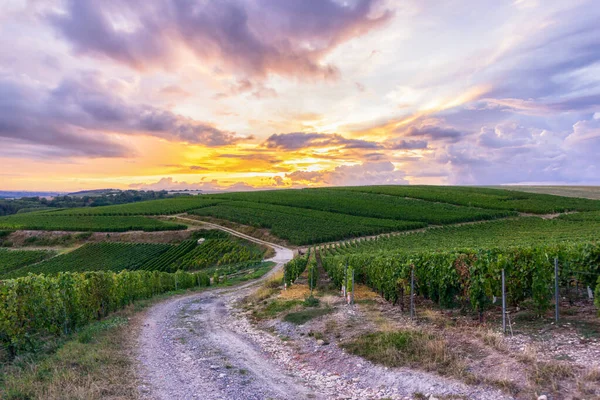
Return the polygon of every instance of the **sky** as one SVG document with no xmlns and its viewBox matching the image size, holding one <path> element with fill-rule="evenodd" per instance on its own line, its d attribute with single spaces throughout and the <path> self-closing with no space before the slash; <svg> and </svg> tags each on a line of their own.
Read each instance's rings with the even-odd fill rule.
<svg viewBox="0 0 600 400">
<path fill-rule="evenodd" d="M 96 188 L 239 190 L 317 186 L 385 184 L 495 185 L 504 184 L 555 184 L 600 185 L 600 8 L 595 0 L 215 0 L 3 0 L 0 9 L 0 189 L 70 191 Z"/>
</svg>

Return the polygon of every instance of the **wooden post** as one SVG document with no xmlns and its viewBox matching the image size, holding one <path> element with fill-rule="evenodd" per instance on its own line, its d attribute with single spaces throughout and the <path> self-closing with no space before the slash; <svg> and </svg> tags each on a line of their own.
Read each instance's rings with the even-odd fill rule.
<svg viewBox="0 0 600 400">
<path fill-rule="evenodd" d="M 355 287 L 354 280 L 354 268 L 352 271 L 352 285 L 351 300 L 351 304 L 354 304 L 354 289 L 355 291 L 354 285 Z"/>
<path fill-rule="evenodd" d="M 411 282 L 410 301 L 410 318 L 413 319 L 414 319 L 414 266 L 412 266 L 411 269 Z"/>
<path fill-rule="evenodd" d="M 558 322 L 559 320 L 559 299 L 560 301 L 558 274 L 558 258 L 555 258 L 555 288 L 555 321 Z"/>
<path fill-rule="evenodd" d="M 505 271 L 506 270 L 502 269 L 502 316 L 503 332 L 505 335 L 506 331 L 506 303 L 505 282 Z"/>
</svg>

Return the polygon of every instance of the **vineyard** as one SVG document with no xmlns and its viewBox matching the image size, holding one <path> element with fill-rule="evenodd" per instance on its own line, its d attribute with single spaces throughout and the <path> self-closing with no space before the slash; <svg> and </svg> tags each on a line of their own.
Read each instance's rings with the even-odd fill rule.
<svg viewBox="0 0 600 400">
<path fill-rule="evenodd" d="M 0 229 L 13 230 L 42 230 L 65 231 L 89 231 L 112 232 L 119 232 L 135 230 L 146 231 L 161 231 L 186 229 L 185 225 L 177 224 L 140 216 L 120 216 L 116 217 L 102 216 L 78 216 L 56 215 L 50 213 L 38 212 L 30 213 L 16 214 L 4 217 L 0 217 Z"/>
<path fill-rule="evenodd" d="M 30 273 L 43 274 L 53 274 L 61 272 L 105 271 L 138 270 L 173 272 L 180 270 L 197 270 L 209 267 L 242 263 L 250 261 L 258 262 L 262 260 L 265 250 L 257 245 L 234 237 L 221 231 L 205 230 L 197 232 L 194 236 L 206 238 L 200 245 L 196 238 L 184 241 L 178 245 L 166 244 L 108 242 L 86 244 L 70 252 L 46 260 L 33 265 L 29 265 L 51 256 L 52 252 L 22 251 L 0 251 L 0 266 L 4 266 L 4 253 L 21 255 L 12 257 L 16 260 L 22 260 L 20 264 L 11 263 L 0 270 L 0 278 L 14 278 L 24 276 Z"/>
<path fill-rule="evenodd" d="M 203 243 L 195 247 L 194 249 L 175 261 L 171 268 L 185 270 L 197 270 L 204 269 L 211 266 L 217 266 L 241 263 L 249 261 L 261 261 L 264 254 L 264 250 L 255 245 L 243 243 L 241 240 L 233 239 L 208 239 Z"/>
<path fill-rule="evenodd" d="M 15 279 L 0 281 L 0 343 L 13 357 L 20 352 L 34 349 L 47 338 L 65 335 L 93 321 L 97 320 L 138 300 L 149 298 L 168 291 L 210 285 L 210 280 L 207 274 L 179 272 L 170 274 L 156 271 L 124 271 L 119 273 L 107 272 L 61 273 L 53 276 L 41 275 L 32 275 Z"/>
<path fill-rule="evenodd" d="M 270 229 L 273 234 L 294 244 L 310 244 L 388 232 L 415 229 L 425 227 L 426 223 L 411 221 L 402 221 L 362 217 L 338 213 L 259 203 L 231 201 L 193 211 L 190 213 L 201 216 L 209 216 L 232 221 L 251 226 Z"/>
<path fill-rule="evenodd" d="M 490 209 L 512 210 L 526 213 L 543 214 L 570 211 L 600 211 L 600 201 L 581 198 L 566 197 L 543 194 L 529 193 L 516 191 L 475 187 L 422 186 L 413 185 L 407 186 L 372 186 L 337 188 L 331 190 L 359 192 L 411 198 L 457 205 Z"/>
<path fill-rule="evenodd" d="M 546 220 L 535 217 L 525 217 L 517 219 L 496 221 L 458 226 L 451 226 L 436 228 L 431 228 L 425 231 L 389 237 L 385 236 L 370 240 L 351 241 L 340 248 L 333 248 L 329 251 L 337 254 L 366 253 L 374 254 L 383 253 L 405 253 L 425 251 L 446 251 L 452 249 L 502 247 L 511 246 L 532 246 L 568 242 L 590 242 L 599 240 L 600 221 L 589 219 L 590 220 L 575 221 L 568 218 L 580 214 L 574 214 L 551 220 Z"/>
<path fill-rule="evenodd" d="M 10 250 L 0 249 L 0 277 L 5 275 L 24 266 L 39 262 L 52 256 L 55 252 L 43 250 L 39 251 L 19 250 Z"/>
<path fill-rule="evenodd" d="M 568 290 L 573 281 L 593 288 L 600 277 L 600 244 L 582 244 L 558 244 L 550 246 L 516 247 L 498 247 L 467 250 L 428 252 L 414 252 L 376 255 L 369 253 L 326 256 L 323 260 L 323 265 L 332 279 L 339 285 L 343 282 L 345 266 L 353 267 L 356 274 L 356 282 L 368 285 L 390 301 L 397 302 L 402 294 L 407 292 L 413 267 L 417 293 L 445 307 L 469 303 L 474 311 L 482 312 L 491 303 L 493 298 L 501 296 L 501 271 L 505 269 L 508 301 L 515 306 L 527 299 L 532 299 L 539 314 L 543 314 L 550 305 L 554 290 L 554 259 L 557 258 L 560 266 L 562 286 Z"/>
<path fill-rule="evenodd" d="M 223 198 L 260 203 L 275 204 L 366 217 L 424 222 L 430 224 L 444 224 L 494 219 L 517 215 L 517 212 L 484 209 L 410 199 L 394 196 L 384 196 L 376 194 L 324 189 L 312 189 L 308 190 L 285 190 L 222 194 L 217 196 Z"/>
<path fill-rule="evenodd" d="M 208 198 L 204 196 L 185 196 L 175 198 L 163 199 L 116 205 L 97 207 L 75 208 L 58 210 L 47 213 L 53 215 L 95 216 L 97 215 L 108 216 L 124 216 L 147 215 L 168 215 L 181 213 L 200 208 L 215 205 L 222 200 Z"/>
<path fill-rule="evenodd" d="M 27 275 L 28 273 L 51 274 L 67 271 L 72 272 L 95 271 L 105 270 L 106 271 L 120 271 L 126 269 L 131 270 L 138 269 L 142 264 L 148 260 L 158 256 L 168 250 L 172 246 L 164 244 L 107 243 L 106 243 L 89 243 L 71 252 L 57 256 L 40 263 L 18 269 L 7 275 L 10 278 Z"/>
</svg>

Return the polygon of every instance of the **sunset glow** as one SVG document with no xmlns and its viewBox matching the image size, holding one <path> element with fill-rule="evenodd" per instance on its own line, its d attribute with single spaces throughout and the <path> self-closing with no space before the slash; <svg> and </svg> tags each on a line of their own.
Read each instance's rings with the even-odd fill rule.
<svg viewBox="0 0 600 400">
<path fill-rule="evenodd" d="M 405 0 L 152 0 L 141 2 L 114 0 L 8 0 L 0 10 L 0 174 L 3 190 L 43 190 L 66 191 L 100 188 L 235 190 L 336 185 L 383 184 L 600 184 L 600 8 L 593 0 L 561 1 L 465 1 L 444 2 Z"/>
</svg>

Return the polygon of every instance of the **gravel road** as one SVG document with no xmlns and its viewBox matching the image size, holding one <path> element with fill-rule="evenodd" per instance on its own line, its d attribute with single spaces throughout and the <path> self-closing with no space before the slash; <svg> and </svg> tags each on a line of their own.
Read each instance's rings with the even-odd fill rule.
<svg viewBox="0 0 600 400">
<path fill-rule="evenodd" d="M 292 250 L 244 235 L 211 223 L 211 227 L 225 230 L 240 237 L 273 247 L 277 253 L 272 259 L 276 264 L 272 271 L 260 280 L 232 288 L 210 290 L 165 301 L 149 309 L 144 319 L 137 345 L 138 375 L 141 381 L 140 394 L 143 399 L 230 399 L 234 400 L 275 399 L 409 399 L 414 392 L 442 394 L 460 394 L 476 399 L 498 399 L 507 398 L 497 391 L 472 387 L 431 374 L 407 370 L 389 370 L 344 353 L 336 346 L 334 350 L 323 347 L 307 350 L 301 343 L 285 342 L 278 337 L 253 326 L 235 303 L 255 290 L 260 282 L 278 271 L 293 255 Z M 336 364 L 333 359 L 360 368 L 350 368 L 341 373 L 327 367 Z"/>
</svg>

